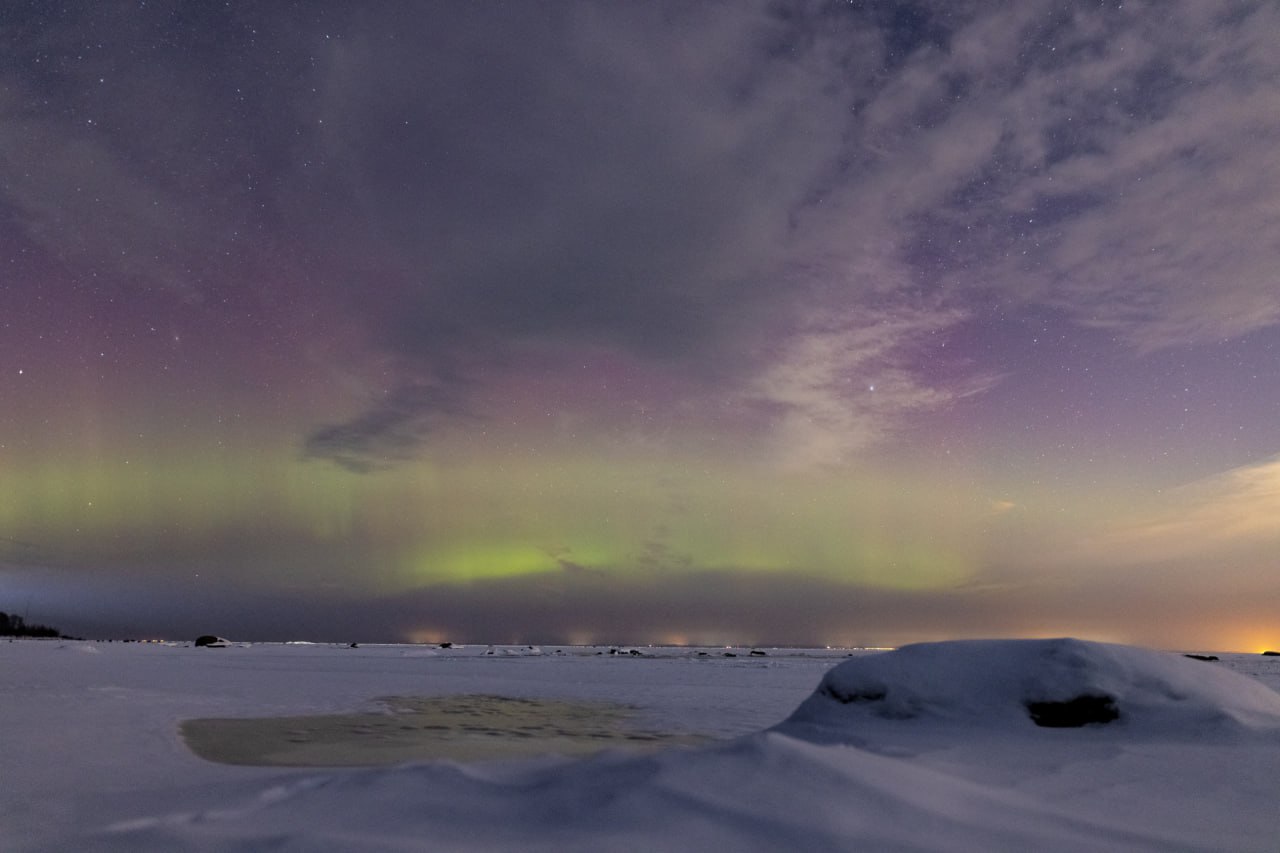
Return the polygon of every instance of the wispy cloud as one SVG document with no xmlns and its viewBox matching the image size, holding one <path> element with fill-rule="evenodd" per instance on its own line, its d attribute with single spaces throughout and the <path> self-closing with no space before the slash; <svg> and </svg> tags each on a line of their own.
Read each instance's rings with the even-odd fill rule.
<svg viewBox="0 0 1280 853">
<path fill-rule="evenodd" d="M 959 246 L 952 260 L 970 261 L 963 247 L 979 234 L 977 268 L 964 263 L 943 276 L 955 286 L 989 288 L 1014 301 L 1058 306 L 1081 324 L 1110 330 L 1140 352 L 1236 336 L 1280 322 L 1280 295 L 1275 272 L 1280 251 L 1273 226 L 1278 216 L 1280 99 L 1275 83 L 1280 69 L 1272 38 L 1280 29 L 1280 10 L 1270 3 L 1245 3 L 1228 9 L 1184 1 L 1156 6 L 1126 3 L 1122 9 L 1080 8 L 1019 24 L 1016 41 L 1020 68 L 1008 68 L 1013 52 L 1002 54 L 1000 39 L 984 49 L 966 31 L 959 34 L 949 55 L 920 57 L 930 79 L 968 80 L 970 87 L 945 122 L 951 126 L 971 113 L 999 117 L 1000 137 L 983 169 L 932 222 Z M 975 21 L 972 30 L 990 33 L 993 20 Z"/>
<path fill-rule="evenodd" d="M 1238 468 L 1171 490 L 1162 496 L 1158 506 L 1137 517 L 1131 517 L 1118 522 L 1113 529 L 1089 542 L 1086 548 L 1111 563 L 1156 563 L 1173 560 L 1202 562 L 1208 557 L 1221 568 L 1248 569 L 1244 564 L 1231 565 L 1244 553 L 1262 556 L 1271 563 L 1280 552 L 1280 457 Z"/>
<path fill-rule="evenodd" d="M 945 385 L 929 382 L 914 369 L 924 349 L 942 354 L 947 331 L 964 317 L 958 311 L 897 309 L 815 319 L 781 345 L 777 358 L 754 381 L 745 395 L 748 402 L 761 404 L 772 413 L 774 456 L 787 468 L 825 467 L 848 461 L 853 454 L 894 434 L 910 415 L 938 408 L 991 387 L 997 378 L 971 376 Z"/>
<path fill-rule="evenodd" d="M 451 383 L 421 384 L 401 385 L 389 391 L 384 397 L 350 420 L 320 427 L 307 436 L 304 446 L 304 457 L 330 461 L 354 473 L 367 473 L 414 458 L 441 423 L 454 420 L 467 412 L 459 384 Z"/>
</svg>

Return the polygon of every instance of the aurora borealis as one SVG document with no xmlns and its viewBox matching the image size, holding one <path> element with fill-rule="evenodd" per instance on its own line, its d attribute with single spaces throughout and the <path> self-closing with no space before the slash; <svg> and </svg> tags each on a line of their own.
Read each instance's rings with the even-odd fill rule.
<svg viewBox="0 0 1280 853">
<path fill-rule="evenodd" d="M 427 3 L 94 2 L 7 4 L 0 14 L 0 607 L 82 634 L 497 642 L 892 643 L 963 636 L 1070 635 L 1155 645 L 1251 651 L 1280 644 L 1280 7 L 1271 2 L 1095 2 Z"/>
</svg>

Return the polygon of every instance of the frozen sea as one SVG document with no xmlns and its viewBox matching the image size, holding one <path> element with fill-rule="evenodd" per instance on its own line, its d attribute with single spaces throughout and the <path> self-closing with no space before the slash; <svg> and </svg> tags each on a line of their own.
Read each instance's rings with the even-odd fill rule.
<svg viewBox="0 0 1280 853">
<path fill-rule="evenodd" d="M 234 644 L 227 647 L 0 640 L 0 850 L 24 851 L 917 850 L 1025 850 L 1280 851 L 1280 658 L 1229 654 L 1209 663 L 1171 653 L 1069 640 L 981 641 L 923 644 L 893 651 L 649 648 Z"/>
</svg>

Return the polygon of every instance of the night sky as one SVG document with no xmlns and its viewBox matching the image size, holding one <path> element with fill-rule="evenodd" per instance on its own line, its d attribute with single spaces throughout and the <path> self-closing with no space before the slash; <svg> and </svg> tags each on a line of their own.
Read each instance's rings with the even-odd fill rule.
<svg viewBox="0 0 1280 853">
<path fill-rule="evenodd" d="M 1170 647 L 1251 651 L 1280 646 L 1280 5 L 1267 0 L 838 2 L 209 2 L 6 2 L 0 12 L 0 608 L 91 636 L 507 642 L 891 644 L 948 637 L 1069 635 Z"/>
</svg>

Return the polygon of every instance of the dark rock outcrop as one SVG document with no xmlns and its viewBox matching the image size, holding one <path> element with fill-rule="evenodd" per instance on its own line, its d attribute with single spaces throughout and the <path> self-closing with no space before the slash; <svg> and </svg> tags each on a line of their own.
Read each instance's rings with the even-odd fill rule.
<svg viewBox="0 0 1280 853">
<path fill-rule="evenodd" d="M 1104 724 L 1118 719 L 1120 715 L 1113 698 L 1105 695 L 1082 695 L 1066 701 L 1029 701 L 1025 704 L 1032 721 L 1039 726 L 1053 728 L 1074 728 L 1092 724 Z"/>
</svg>

